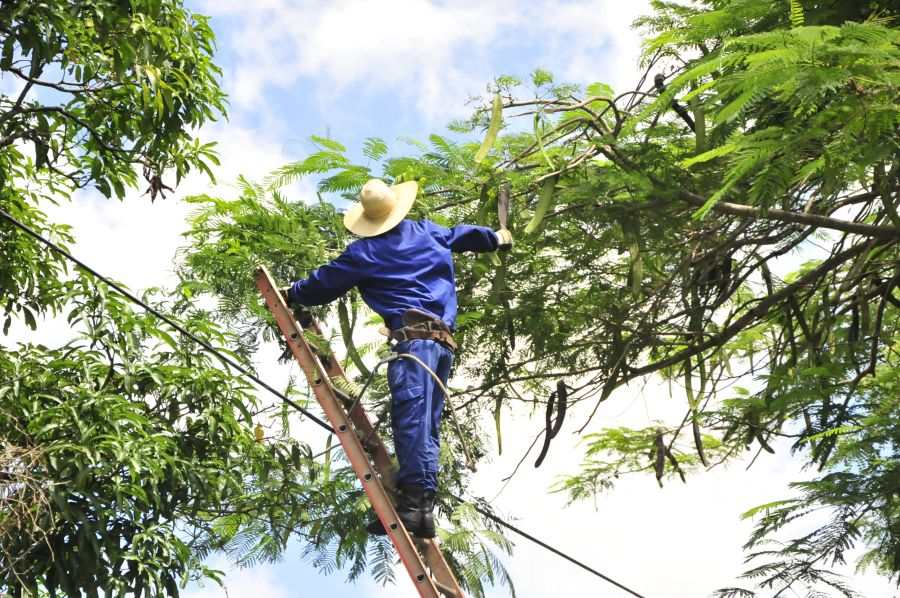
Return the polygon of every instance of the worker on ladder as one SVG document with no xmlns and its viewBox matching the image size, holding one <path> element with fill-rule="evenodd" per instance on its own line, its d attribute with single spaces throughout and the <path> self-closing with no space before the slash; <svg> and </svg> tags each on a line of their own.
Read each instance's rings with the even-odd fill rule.
<svg viewBox="0 0 900 598">
<path fill-rule="evenodd" d="M 360 238 L 350 243 L 339 257 L 313 271 L 309 276 L 283 289 L 288 304 L 307 306 L 329 303 L 356 286 L 365 302 L 382 317 L 396 352 L 410 354 L 425 363 L 446 386 L 456 347 L 452 337 L 458 312 L 452 252 L 483 252 L 511 249 L 512 235 L 504 228 L 498 231 L 478 226 L 462 225 L 446 228 L 428 220 L 414 221 L 405 218 L 417 197 L 417 182 L 406 182 L 391 186 L 378 179 L 371 179 L 362 187 L 359 201 L 345 213 L 345 227 Z M 445 399 L 443 391 L 427 370 L 414 360 L 401 357 L 388 365 L 388 381 L 392 399 L 392 430 L 399 470 L 396 476 L 396 510 L 408 532 L 420 538 L 435 538 L 433 510 L 437 484 L 440 421 Z M 368 532 L 377 535 L 387 534 L 377 517 L 366 526 Z"/>
</svg>

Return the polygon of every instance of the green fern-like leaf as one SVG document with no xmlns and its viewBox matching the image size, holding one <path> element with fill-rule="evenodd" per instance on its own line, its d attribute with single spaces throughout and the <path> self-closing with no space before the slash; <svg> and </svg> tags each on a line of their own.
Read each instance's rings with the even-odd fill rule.
<svg viewBox="0 0 900 598">
<path fill-rule="evenodd" d="M 825 438 L 851 433 L 860 430 L 860 426 L 852 425 L 847 425 L 843 426 L 840 426 L 823 431 L 801 439 L 801 442 L 808 443 L 813 443 Z"/>
<path fill-rule="evenodd" d="M 386 154 L 388 150 L 387 144 L 383 139 L 376 137 L 370 137 L 364 140 L 362 151 L 363 155 L 374 161 L 380 161 Z"/>
<path fill-rule="evenodd" d="M 396 580 L 396 575 L 394 559 L 394 553 L 391 545 L 387 538 L 374 538 L 369 547 L 368 556 L 371 563 L 371 571 L 375 581 L 385 586 L 389 584 L 394 584 Z"/>
<path fill-rule="evenodd" d="M 327 172 L 336 169 L 346 167 L 352 163 L 343 154 L 337 151 L 323 150 L 312 154 L 302 161 L 289 164 L 276 170 L 265 179 L 266 185 L 271 188 L 283 187 L 298 181 L 307 175 Z"/>
<path fill-rule="evenodd" d="M 797 28 L 804 26 L 805 18 L 803 8 L 799 0 L 790 0 L 790 20 L 792 27 Z"/>
<path fill-rule="evenodd" d="M 372 176 L 368 168 L 360 166 L 352 165 L 346 167 L 335 174 L 320 181 L 317 187 L 319 191 L 323 193 L 332 192 L 344 193 L 353 192 L 357 192 Z"/>
</svg>

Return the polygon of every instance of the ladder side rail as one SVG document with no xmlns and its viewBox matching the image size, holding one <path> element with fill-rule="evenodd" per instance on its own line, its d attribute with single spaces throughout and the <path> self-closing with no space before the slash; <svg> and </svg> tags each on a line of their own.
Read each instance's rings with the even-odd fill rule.
<svg viewBox="0 0 900 598">
<path fill-rule="evenodd" d="M 374 448 L 372 455 L 377 469 L 381 477 L 381 483 L 391 489 L 396 488 L 390 468 L 392 463 L 389 453 L 375 430 L 373 425 L 361 402 L 357 402 L 349 415 L 354 424 L 364 438 L 370 438 Z M 440 583 L 456 592 L 459 597 L 465 596 L 446 560 L 436 539 L 418 539 L 417 544 L 422 551 L 422 556 L 436 578 Z M 339 378 L 347 379 L 346 374 L 337 358 L 320 359 L 324 370 L 330 379 Z M 303 322 L 303 327 L 310 332 L 324 338 L 322 331 L 315 319 L 311 319 L 307 322 Z"/>
<path fill-rule="evenodd" d="M 254 274 L 256 282 L 287 341 L 291 350 L 307 377 L 314 392 L 335 432 L 371 503 L 388 534 L 422 598 L 439 598 L 442 594 L 429 574 L 412 540 L 401 523 L 384 487 L 379 480 L 360 442 L 353 433 L 350 423 L 333 390 L 327 377 L 266 269 L 262 266 Z"/>
</svg>

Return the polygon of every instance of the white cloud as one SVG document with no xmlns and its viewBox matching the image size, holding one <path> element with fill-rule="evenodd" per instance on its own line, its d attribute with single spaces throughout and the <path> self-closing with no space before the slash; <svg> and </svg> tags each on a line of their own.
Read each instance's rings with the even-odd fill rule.
<svg viewBox="0 0 900 598">
<path fill-rule="evenodd" d="M 78 240 L 72 249 L 73 254 L 101 272 L 135 289 L 164 285 L 172 282 L 173 260 L 177 249 L 187 244 L 182 235 L 187 229 L 186 218 L 197 207 L 179 200 L 189 195 L 209 194 L 232 198 L 238 196 L 232 185 L 237 176 L 242 174 L 252 181 L 259 181 L 274 168 L 288 161 L 281 144 L 261 137 L 252 130 L 233 125 L 214 124 L 204 128 L 200 135 L 204 142 L 217 141 L 222 165 L 214 170 L 219 178 L 218 185 L 213 185 L 205 175 L 198 172 L 192 173 L 176 186 L 171 172 L 163 177 L 164 183 L 177 188 L 164 199 L 158 196 L 152 204 L 149 195 L 142 195 L 147 188 L 142 179 L 138 189 L 129 190 L 125 201 L 107 200 L 93 189 L 77 193 L 73 201 L 43 206 L 52 221 L 72 224 Z"/>
<path fill-rule="evenodd" d="M 402 97 L 417 96 L 419 109 L 426 114 L 449 109 L 460 96 L 454 93 L 449 103 L 445 91 L 469 80 L 469 74 L 455 64 L 455 58 L 463 51 L 481 51 L 493 40 L 499 28 L 513 23 L 516 17 L 512 2 L 480 3 L 472 0 L 441 5 L 422 0 L 392 0 L 377 3 L 363 0 L 342 0 L 334 2 L 284 2 L 277 6 L 270 2 L 268 11 L 254 7 L 246 9 L 255 13 L 241 26 L 236 49 L 242 57 L 231 90 L 235 101 L 250 105 L 261 101 L 267 85 L 284 86 L 301 77 L 315 82 L 323 100 L 328 101 L 352 88 L 366 92 L 381 93 L 395 91 Z M 224 6 L 225 15 L 236 16 L 235 6 Z M 215 14 L 222 9 L 216 4 L 207 8 Z M 485 71 L 480 74 L 479 87 L 487 75 Z"/>
<path fill-rule="evenodd" d="M 265 102 L 266 87 L 287 87 L 300 80 L 312 83 L 312 91 L 328 104 L 345 93 L 352 97 L 368 93 L 393 94 L 416 107 L 429 120 L 458 115 L 468 94 L 481 91 L 494 75 L 507 73 L 513 62 L 513 74 L 525 75 L 536 66 L 561 69 L 562 78 L 584 83 L 604 78 L 622 86 L 635 80 L 638 41 L 629 28 L 634 18 L 646 10 L 648 2 L 615 2 L 611 0 L 516 2 L 512 0 L 481 2 L 476 0 L 442 3 L 425 0 L 339 0 L 332 2 L 275 0 L 242 8 L 243 2 L 208 3 L 203 7 L 214 15 L 240 22 L 233 39 L 233 48 L 240 57 L 233 79 L 225 79 L 235 102 L 248 106 Z M 515 52 L 525 39 L 546 52 L 537 59 L 543 64 L 519 63 L 503 51 Z"/>
<path fill-rule="evenodd" d="M 644 0 L 625 2 L 617 2 L 609 0 L 586 0 L 579 2 L 565 2 L 558 0 L 546 0 L 536 13 L 546 15 L 545 30 L 551 37 L 551 44 L 547 54 L 547 60 L 555 64 L 566 65 L 559 73 L 567 80 L 587 83 L 600 80 L 611 85 L 619 92 L 632 88 L 638 81 L 639 73 L 637 64 L 640 51 L 640 38 L 630 27 L 636 18 L 650 12 L 649 2 Z"/>
<path fill-rule="evenodd" d="M 202 588 L 192 588 L 180 594 L 185 598 L 240 598 L 244 597 L 265 598 L 290 598 L 297 595 L 277 579 L 277 574 L 271 566 L 257 566 L 251 569 L 231 569 L 226 561 L 222 559 L 212 564 L 212 568 L 227 571 L 227 575 L 224 581 L 224 588 L 213 582 L 206 582 Z"/>
</svg>

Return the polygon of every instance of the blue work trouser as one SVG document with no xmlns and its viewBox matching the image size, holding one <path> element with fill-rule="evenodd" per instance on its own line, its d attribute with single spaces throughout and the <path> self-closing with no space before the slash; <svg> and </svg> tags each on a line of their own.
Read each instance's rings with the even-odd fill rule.
<svg viewBox="0 0 900 598">
<path fill-rule="evenodd" d="M 388 369 L 388 380 L 392 398 L 392 426 L 395 449 L 399 464 L 396 483 L 420 486 L 425 490 L 435 492 L 437 484 L 440 421 L 445 399 L 444 393 L 431 376 L 420 364 L 411 359 L 402 357 L 389 363 Z M 445 345 L 433 340 L 415 339 L 400 343 L 393 349 L 398 353 L 408 353 L 420 359 L 432 369 L 446 386 L 453 359 L 453 353 Z"/>
</svg>

